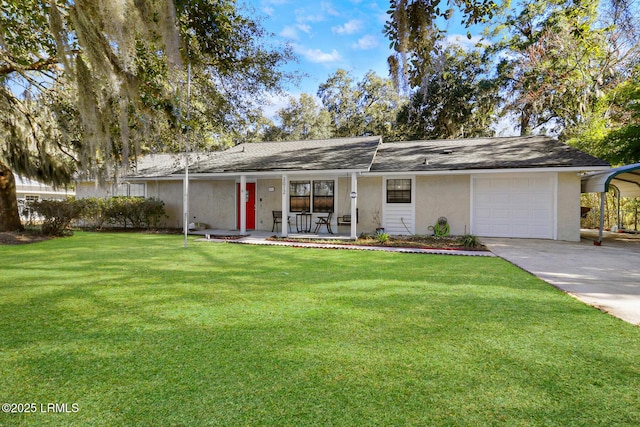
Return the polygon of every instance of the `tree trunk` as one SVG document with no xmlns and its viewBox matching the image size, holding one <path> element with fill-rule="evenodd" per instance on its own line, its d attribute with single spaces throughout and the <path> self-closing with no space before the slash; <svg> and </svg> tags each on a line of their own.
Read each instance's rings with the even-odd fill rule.
<svg viewBox="0 0 640 427">
<path fill-rule="evenodd" d="M 21 223 L 18 210 L 15 178 L 12 172 L 7 166 L 0 162 L 0 232 L 15 231 L 23 231 L 24 229 Z"/>
<path fill-rule="evenodd" d="M 529 105 L 527 105 L 521 110 L 520 123 L 520 136 L 524 136 L 529 135 L 530 131 L 531 113 L 531 109 Z"/>
</svg>

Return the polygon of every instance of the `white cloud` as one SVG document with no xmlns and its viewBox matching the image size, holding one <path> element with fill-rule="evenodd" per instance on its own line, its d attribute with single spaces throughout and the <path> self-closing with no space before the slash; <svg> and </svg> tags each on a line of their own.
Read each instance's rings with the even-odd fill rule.
<svg viewBox="0 0 640 427">
<path fill-rule="evenodd" d="M 282 38 L 283 37 L 291 39 L 296 40 L 299 38 L 298 33 L 295 27 L 289 26 L 285 26 L 279 34 Z"/>
<path fill-rule="evenodd" d="M 308 14 L 305 9 L 298 9 L 294 11 L 297 23 L 310 22 L 320 22 L 324 21 L 325 17 L 322 13 L 316 13 Z"/>
<path fill-rule="evenodd" d="M 319 49 L 306 49 L 300 46 L 294 46 L 295 51 L 300 54 L 306 59 L 312 62 L 317 63 L 328 63 L 340 61 L 342 58 L 338 52 L 334 49 L 329 53 L 323 52 Z"/>
<path fill-rule="evenodd" d="M 300 23 L 296 25 L 297 28 L 302 31 L 308 34 L 311 30 L 311 28 L 309 25 L 301 23 Z"/>
<path fill-rule="evenodd" d="M 277 113 L 280 109 L 286 108 L 289 104 L 289 98 L 292 96 L 297 98 L 300 94 L 292 93 L 287 93 L 279 95 L 272 94 L 268 95 L 267 102 L 262 109 L 263 115 L 268 118 L 275 121 L 279 119 Z"/>
<path fill-rule="evenodd" d="M 339 16 L 339 13 L 333 6 L 330 2 L 321 2 L 321 6 L 322 10 L 326 12 L 330 15 L 337 16 Z"/>
<path fill-rule="evenodd" d="M 355 49 L 366 50 L 373 49 L 379 46 L 379 40 L 377 36 L 371 35 L 366 35 L 360 39 L 355 43 L 351 45 Z"/>
<path fill-rule="evenodd" d="M 353 19 L 343 24 L 345 25 L 332 27 L 332 32 L 341 35 L 349 34 L 353 34 L 360 30 L 363 25 L 362 21 Z"/>
<path fill-rule="evenodd" d="M 269 6 L 264 6 L 262 9 L 263 12 L 268 16 L 273 16 L 274 12 L 275 12 L 274 8 L 273 8 Z"/>
</svg>

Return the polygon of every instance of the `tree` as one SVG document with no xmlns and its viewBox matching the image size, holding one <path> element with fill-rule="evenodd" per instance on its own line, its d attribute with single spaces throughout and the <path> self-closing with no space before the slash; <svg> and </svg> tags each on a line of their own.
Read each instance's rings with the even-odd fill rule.
<svg viewBox="0 0 640 427">
<path fill-rule="evenodd" d="M 498 72 L 503 82 L 504 92 L 509 94 L 503 110 L 518 117 L 518 125 L 521 135 L 548 130 L 560 134 L 583 123 L 595 106 L 604 89 L 616 79 L 616 68 L 621 61 L 608 41 L 612 30 L 607 27 L 601 28 L 596 25 L 598 3 L 593 1 L 553 0 L 534 0 L 524 3 L 521 9 L 514 10 L 499 18 L 490 36 L 501 39 L 490 48 L 499 59 Z"/>
<path fill-rule="evenodd" d="M 348 72 L 339 68 L 326 82 L 320 85 L 317 93 L 326 109 L 330 113 L 332 123 L 335 129 L 335 135 L 345 137 L 367 135 L 380 135 L 395 138 L 395 125 L 397 112 L 406 101 L 398 92 L 390 79 L 383 79 L 370 70 L 359 82 L 355 82 Z"/>
<path fill-rule="evenodd" d="M 431 72 L 433 55 L 437 53 L 440 46 L 438 42 L 442 39 L 444 31 L 439 28 L 437 20 L 448 20 L 452 18 L 457 10 L 463 15 L 462 24 L 468 26 L 489 20 L 499 8 L 497 4 L 491 0 L 449 0 L 443 5 L 440 0 L 390 0 L 389 18 L 385 24 L 384 31 L 391 42 L 391 46 L 395 52 L 388 60 L 390 71 L 395 82 L 398 87 L 411 88 L 419 87 Z"/>
<path fill-rule="evenodd" d="M 75 166 L 82 173 L 104 179 L 107 174 L 114 176 L 119 164 L 124 167 L 142 151 L 174 149 L 186 127 L 210 142 L 224 140 L 222 134 L 253 112 L 263 91 L 279 89 L 281 79 L 287 77 L 277 68 L 290 57 L 290 50 L 280 50 L 262 42 L 265 34 L 258 24 L 241 16 L 237 11 L 233 0 L 125 0 L 115 2 L 108 0 L 3 0 L 0 15 L 0 160 L 5 168 L 58 185 L 69 181 Z M 177 89 L 185 86 L 186 77 L 183 64 L 188 61 L 194 65 L 194 90 L 200 103 L 195 103 L 191 123 L 184 124 L 184 92 Z M 11 191 L 11 185 L 0 187 L 1 230 L 15 228 L 17 212 L 4 201 L 15 201 L 15 194 L 2 194 L 3 190 Z"/>
<path fill-rule="evenodd" d="M 299 100 L 290 96 L 288 106 L 278 111 L 278 115 L 280 119 L 280 126 L 273 126 L 264 134 L 264 139 L 272 141 L 277 140 L 289 140 L 324 139 L 332 137 L 332 130 L 329 113 L 318 105 L 312 95 L 301 93 Z"/>
<path fill-rule="evenodd" d="M 358 109 L 358 101 L 363 95 L 355 86 L 354 80 L 346 70 L 342 69 L 338 69 L 334 74 L 329 77 L 325 83 L 320 84 L 317 93 L 327 111 L 331 114 L 331 118 L 335 131 L 335 136 L 359 136 L 363 126 L 363 118 Z"/>
<path fill-rule="evenodd" d="M 403 137 L 409 139 L 428 139 L 491 136 L 493 132 L 491 127 L 497 118 L 497 109 L 500 101 L 499 86 L 496 80 L 489 77 L 485 70 L 489 67 L 481 53 L 476 50 L 467 52 L 458 47 L 451 46 L 443 50 L 434 60 L 433 70 L 426 80 L 414 93 L 409 104 L 402 108 L 398 118 L 403 130 Z"/>
<path fill-rule="evenodd" d="M 636 163 L 640 162 L 640 66 L 636 66 L 629 79 L 624 81 L 610 91 L 600 100 L 591 120 L 586 123 L 581 129 L 577 129 L 573 138 L 569 139 L 568 143 L 607 161 L 614 165 Z"/>
<path fill-rule="evenodd" d="M 407 98 L 399 93 L 392 80 L 387 78 L 382 78 L 372 71 L 368 71 L 357 85 L 357 92 L 363 95 L 358 101 L 359 105 L 359 110 L 363 117 L 362 130 L 361 134 L 365 134 L 380 135 L 386 138 L 394 140 L 399 138 L 397 122 L 397 116 L 399 111 L 408 102 Z"/>
</svg>

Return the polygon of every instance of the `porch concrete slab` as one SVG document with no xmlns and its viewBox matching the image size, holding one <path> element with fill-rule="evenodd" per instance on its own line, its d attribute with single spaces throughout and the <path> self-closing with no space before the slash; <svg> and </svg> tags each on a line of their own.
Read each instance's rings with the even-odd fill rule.
<svg viewBox="0 0 640 427">
<path fill-rule="evenodd" d="M 548 240 L 501 238 L 483 238 L 482 242 L 495 254 L 590 305 L 635 325 L 640 325 L 640 237 L 624 241 L 605 237 L 602 246 L 594 246 L 590 234 L 579 242 L 565 242 Z"/>
</svg>

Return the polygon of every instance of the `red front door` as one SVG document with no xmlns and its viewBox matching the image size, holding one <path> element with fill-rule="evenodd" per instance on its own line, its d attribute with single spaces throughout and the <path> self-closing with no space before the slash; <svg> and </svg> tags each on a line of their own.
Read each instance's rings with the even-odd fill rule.
<svg viewBox="0 0 640 427">
<path fill-rule="evenodd" d="M 256 183 L 246 183 L 246 196 L 245 200 L 246 206 L 246 221 L 245 225 L 246 230 L 255 230 L 255 204 L 256 196 L 255 191 Z M 241 214 L 240 210 L 241 210 L 240 184 L 238 182 L 237 187 L 237 228 L 240 229 L 241 228 L 240 223 Z"/>
</svg>

